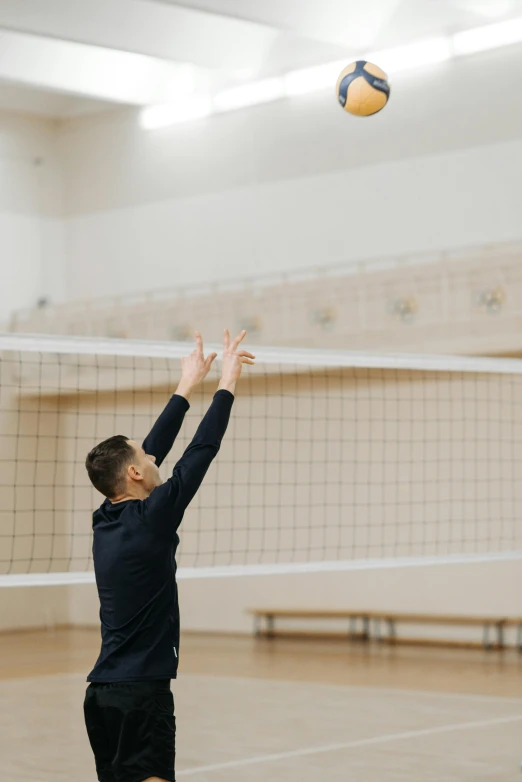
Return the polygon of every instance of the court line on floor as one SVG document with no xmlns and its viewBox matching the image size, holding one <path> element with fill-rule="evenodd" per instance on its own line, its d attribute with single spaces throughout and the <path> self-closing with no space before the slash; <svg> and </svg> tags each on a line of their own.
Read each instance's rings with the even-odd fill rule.
<svg viewBox="0 0 522 782">
<path fill-rule="evenodd" d="M 237 768 L 295 758 L 369 746 L 384 744 L 391 742 L 465 730 L 470 730 L 515 722 L 522 721 L 522 715 L 517 715 L 489 720 L 453 724 L 430 728 L 393 734 L 389 734 L 346 742 L 288 751 L 284 752 L 209 765 L 196 767 L 177 771 L 179 777 L 228 769 Z"/>
</svg>

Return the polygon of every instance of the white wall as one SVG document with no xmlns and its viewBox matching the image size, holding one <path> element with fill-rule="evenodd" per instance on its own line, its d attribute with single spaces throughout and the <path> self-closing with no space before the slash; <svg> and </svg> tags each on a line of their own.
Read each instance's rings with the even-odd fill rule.
<svg viewBox="0 0 522 782">
<path fill-rule="evenodd" d="M 520 223 L 522 158 L 522 105 L 512 97 L 522 89 L 522 47 L 513 47 L 395 79 L 389 106 L 378 116 L 360 120 L 343 115 L 331 94 L 319 93 L 153 132 L 140 130 L 135 112 L 121 112 L 66 123 L 62 130 L 66 183 L 68 266 L 67 292 L 69 297 L 121 294 L 186 283 L 419 251 L 427 251 L 522 239 Z"/>
<path fill-rule="evenodd" d="M 68 296 L 122 295 L 160 287 L 294 269 L 369 258 L 516 240 L 522 236 L 520 223 L 522 167 L 522 139 L 437 156 L 386 163 L 309 177 L 261 184 L 256 189 L 246 188 L 69 218 L 67 229 L 71 262 L 68 279 Z"/>
<path fill-rule="evenodd" d="M 520 589 L 522 570 L 520 563 L 491 563 L 350 572 L 342 573 L 185 580 L 179 582 L 182 629 L 186 631 L 237 633 L 250 633 L 254 624 L 246 609 L 273 607 L 404 611 L 419 612 L 501 616 L 505 615 L 520 616 L 522 612 Z M 0 589 L 0 630 L 61 624 L 99 625 L 99 605 L 95 585 L 79 585 L 66 587 Z M 480 640 L 480 629 L 454 631 L 450 628 L 417 628 L 412 632 L 416 636 L 456 637 Z M 334 623 L 332 629 L 346 629 L 346 624 Z M 308 627 L 325 628 L 324 624 L 306 623 Z M 510 633 L 508 640 L 513 644 L 515 636 Z M 405 635 L 413 629 L 404 627 Z"/>
<path fill-rule="evenodd" d="M 62 180 L 58 146 L 59 140 L 55 123 L 6 113 L 0 113 L 0 322 L 5 323 L 13 311 L 25 307 L 34 306 L 39 297 L 46 296 L 55 301 L 61 300 L 65 293 L 62 205 Z"/>
<path fill-rule="evenodd" d="M 390 255 L 520 239 L 522 104 L 513 98 L 522 88 L 522 47 L 515 46 L 394 79 L 389 107 L 376 117 L 360 120 L 345 116 L 328 92 L 288 100 L 153 132 L 140 130 L 135 111 L 118 111 L 57 123 L 0 112 L 0 310 L 3 321 L 10 310 L 32 305 L 40 295 L 55 301 L 132 292 L 191 282 Z"/>
<path fill-rule="evenodd" d="M 341 573 L 184 580 L 179 583 L 182 630 L 239 633 L 252 633 L 253 621 L 247 612 L 247 608 L 298 608 L 341 609 L 461 614 L 467 615 L 522 616 L 522 601 L 519 588 L 522 577 L 521 563 L 489 563 L 362 571 Z M 97 595 L 95 586 L 68 587 L 70 619 L 73 623 L 97 625 L 99 620 Z M 481 629 L 415 628 L 405 626 L 399 630 L 405 635 L 481 640 Z M 347 623 L 294 623 L 280 626 L 340 630 L 346 631 Z M 514 633 L 510 632 L 507 641 L 514 644 Z"/>
<path fill-rule="evenodd" d="M 218 633 L 221 627 L 230 632 L 249 632 L 252 628 L 252 620 L 246 612 L 247 608 L 264 608 L 274 606 L 302 608 L 371 610 L 482 615 L 522 615 L 522 605 L 519 587 L 522 577 L 522 567 L 520 563 L 466 564 L 462 565 L 444 565 L 325 574 L 251 577 L 238 579 L 214 579 L 209 582 L 198 580 L 180 582 L 180 589 L 183 626 L 186 630 L 209 629 Z M 448 630 L 439 630 L 439 634 L 448 637 Z M 497 584 L 494 590 L 489 587 L 493 583 Z"/>
</svg>

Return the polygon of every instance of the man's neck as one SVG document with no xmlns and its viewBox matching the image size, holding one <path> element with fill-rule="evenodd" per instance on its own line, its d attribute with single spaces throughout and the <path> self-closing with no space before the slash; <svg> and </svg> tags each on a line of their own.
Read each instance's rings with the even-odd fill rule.
<svg viewBox="0 0 522 782">
<path fill-rule="evenodd" d="M 134 489 L 133 487 L 132 492 L 127 492 L 117 496 L 109 499 L 112 504 L 116 504 L 127 501 L 138 500 L 144 500 L 151 494 L 139 486 Z"/>
</svg>

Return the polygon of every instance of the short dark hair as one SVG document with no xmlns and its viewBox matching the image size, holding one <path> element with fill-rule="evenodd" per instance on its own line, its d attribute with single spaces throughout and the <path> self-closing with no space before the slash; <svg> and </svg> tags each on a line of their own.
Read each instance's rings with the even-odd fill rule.
<svg viewBox="0 0 522 782">
<path fill-rule="evenodd" d="M 102 442 L 93 448 L 87 456 L 85 464 L 89 477 L 94 487 L 102 494 L 109 499 L 116 496 L 125 490 L 125 468 L 132 463 L 136 456 L 135 450 L 124 435 L 115 435 Z"/>
</svg>

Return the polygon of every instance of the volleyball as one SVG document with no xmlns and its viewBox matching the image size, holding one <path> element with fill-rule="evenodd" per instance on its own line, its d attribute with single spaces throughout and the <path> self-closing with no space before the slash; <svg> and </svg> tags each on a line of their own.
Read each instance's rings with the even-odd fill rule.
<svg viewBox="0 0 522 782">
<path fill-rule="evenodd" d="M 339 76 L 336 89 L 338 100 L 342 108 L 347 112 L 357 116 L 370 116 L 382 110 L 388 101 L 390 90 L 387 74 L 375 64 L 362 60 L 352 63 L 342 70 Z"/>
</svg>

